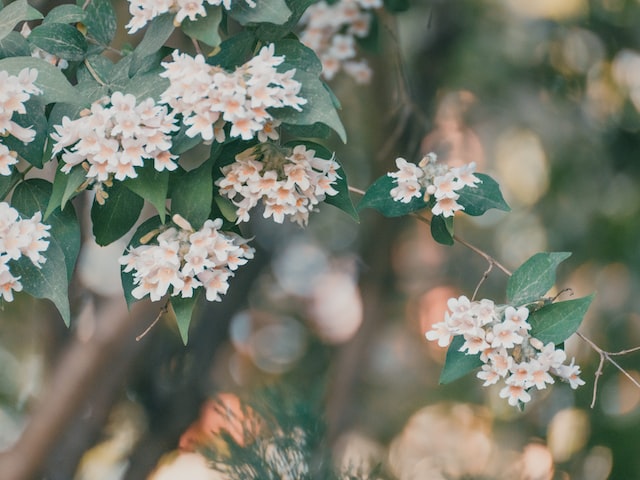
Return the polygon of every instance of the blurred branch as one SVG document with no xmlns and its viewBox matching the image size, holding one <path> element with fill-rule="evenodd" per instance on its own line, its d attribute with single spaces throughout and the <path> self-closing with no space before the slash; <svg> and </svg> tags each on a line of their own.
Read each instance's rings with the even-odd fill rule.
<svg viewBox="0 0 640 480">
<path fill-rule="evenodd" d="M 37 477 L 50 453 L 58 444 L 61 436 L 85 400 L 90 394 L 94 385 L 101 380 L 104 372 L 110 368 L 110 359 L 117 354 L 122 341 L 126 338 L 134 336 L 134 329 L 140 328 L 132 318 L 144 318 L 149 316 L 149 302 L 138 303 L 130 314 L 123 301 L 110 300 L 96 313 L 95 324 L 96 330 L 90 338 L 85 339 L 78 335 L 74 336 L 52 373 L 49 383 L 45 386 L 21 436 L 10 450 L 0 455 L 0 470 L 3 480 L 29 480 Z"/>
</svg>

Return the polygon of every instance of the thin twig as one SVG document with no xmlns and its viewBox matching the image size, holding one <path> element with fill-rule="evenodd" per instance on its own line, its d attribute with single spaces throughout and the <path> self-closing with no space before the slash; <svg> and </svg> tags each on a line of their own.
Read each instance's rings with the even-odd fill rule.
<svg viewBox="0 0 640 480">
<path fill-rule="evenodd" d="M 640 388 L 640 384 L 629 372 L 619 365 L 616 361 L 611 358 L 612 355 L 620 355 L 640 350 L 640 346 L 635 348 L 618 352 L 610 352 L 606 351 L 597 345 L 591 340 L 580 332 L 575 333 L 588 344 L 593 349 L 597 352 L 600 357 L 598 368 L 594 375 L 595 379 L 594 384 L 592 400 L 590 408 L 594 408 L 597 397 L 597 391 L 599 379 L 602 375 L 605 360 L 609 362 L 613 365 L 637 387 Z"/>
<path fill-rule="evenodd" d="M 169 299 L 165 304 L 160 310 L 158 314 L 154 320 L 141 334 L 136 337 L 136 341 L 138 342 L 147 335 L 152 328 L 157 324 L 162 316 L 168 312 L 169 303 Z"/>
<path fill-rule="evenodd" d="M 349 186 L 348 185 L 348 190 L 350 191 L 364 196 L 366 192 L 362 190 L 355 187 Z"/>
<path fill-rule="evenodd" d="M 493 268 L 494 264 L 495 263 L 489 263 L 489 265 L 487 269 L 483 274 L 474 291 L 472 297 L 471 301 L 475 301 L 478 292 L 481 286 L 487 279 Z"/>
</svg>

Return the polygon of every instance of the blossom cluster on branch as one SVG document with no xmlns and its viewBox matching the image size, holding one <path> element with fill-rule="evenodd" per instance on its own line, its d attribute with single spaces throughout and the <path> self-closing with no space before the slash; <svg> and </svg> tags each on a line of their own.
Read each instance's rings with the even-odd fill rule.
<svg viewBox="0 0 640 480">
<path fill-rule="evenodd" d="M 92 104 L 91 108 L 83 111 L 78 119 L 72 120 L 63 116 L 61 125 L 55 125 L 55 132 L 51 136 L 54 141 L 53 155 L 63 152 L 61 157 L 65 164 L 61 170 L 68 174 L 74 166 L 81 164 L 87 171 L 85 176 L 93 182 L 101 183 L 108 182 L 113 178 L 120 180 L 137 177 L 136 167 L 143 167 L 145 159 L 152 159 L 157 171 L 177 169 L 176 156 L 170 153 L 171 143 L 170 133 L 178 129 L 174 115 L 163 105 L 157 105 L 150 97 L 138 104 L 134 95 L 115 92 L 110 96 Z"/>
<path fill-rule="evenodd" d="M 13 301 L 13 292 L 22 291 L 22 285 L 19 277 L 15 277 L 10 270 L 9 261 L 18 260 L 23 256 L 27 257 L 35 266 L 40 267 L 47 259 L 41 254 L 48 249 L 49 241 L 44 239 L 50 236 L 49 232 L 50 226 L 41 223 L 42 216 L 41 212 L 36 212 L 30 219 L 22 219 L 18 211 L 5 202 L 0 202 L 0 294 L 5 301 Z"/>
<path fill-rule="evenodd" d="M 15 114 L 26 114 L 25 103 L 33 96 L 43 92 L 34 84 L 39 72 L 35 69 L 24 68 L 17 76 L 11 75 L 5 71 L 0 71 L 0 138 L 11 135 L 25 143 L 29 143 L 34 140 L 36 132 L 33 128 L 21 126 L 12 119 Z M 11 150 L 4 144 L 0 142 L 0 175 L 11 175 L 11 166 L 18 162 L 17 153 Z"/>
<path fill-rule="evenodd" d="M 453 337 L 459 335 L 465 340 L 459 350 L 469 355 L 478 355 L 483 364 L 476 376 L 484 381 L 483 386 L 488 386 L 503 381 L 504 385 L 499 394 L 501 398 L 507 398 L 510 405 L 514 406 L 531 401 L 530 391 L 534 386 L 537 390 L 545 389 L 547 384 L 554 383 L 553 375 L 568 382 L 573 389 L 585 383 L 580 377 L 580 367 L 572 362 L 565 365 L 566 353 L 550 342 L 546 344 L 529 334 L 532 327 L 528 320 L 530 311 L 524 306 L 496 305 L 490 300 L 471 301 L 465 296 L 448 299 L 448 309 L 444 321 L 436 323 L 425 335 L 428 340 L 437 341 L 439 346 L 446 347 L 451 343 Z"/>
<path fill-rule="evenodd" d="M 205 3 L 212 6 L 217 6 L 221 5 L 227 10 L 231 10 L 232 0 L 129 0 L 129 11 L 132 17 L 128 24 L 125 26 L 130 34 L 134 33 L 143 27 L 154 18 L 166 13 L 172 13 L 176 14 L 174 22 L 178 27 L 186 18 L 194 22 L 199 17 L 206 17 Z M 243 0 L 249 7 L 254 8 L 257 4 L 252 0 Z"/>
<path fill-rule="evenodd" d="M 432 214 L 451 218 L 457 211 L 465 208 L 456 201 L 459 197 L 458 191 L 466 186 L 473 187 L 482 181 L 474 175 L 476 164 L 472 162 L 461 167 L 450 167 L 445 164 L 438 163 L 436 154 L 430 152 L 416 165 L 401 158 L 396 158 L 396 165 L 399 171 L 387 173 L 389 177 L 394 178 L 397 186 L 390 191 L 391 197 L 396 201 L 408 203 L 414 198 L 423 198 L 427 202 L 432 195 L 436 203 L 432 206 Z"/>
<path fill-rule="evenodd" d="M 315 51 L 323 66 L 323 76 L 329 81 L 342 69 L 359 83 L 369 83 L 372 73 L 370 68 L 365 60 L 356 60 L 357 52 L 356 38 L 364 38 L 368 36 L 373 18 L 372 10 L 383 6 L 382 0 L 339 0 L 335 2 L 328 2 L 321 0 L 308 8 L 302 17 L 300 23 L 303 27 L 300 36 L 300 41 Z"/>
<path fill-rule="evenodd" d="M 173 221 L 177 227 L 169 227 L 156 237 L 157 244 L 150 245 L 146 244 L 132 248 L 118 260 L 124 267 L 124 272 L 132 272 L 135 286 L 131 293 L 135 298 L 140 299 L 149 294 L 151 301 L 159 301 L 171 289 L 171 295 L 191 299 L 196 288 L 203 287 L 208 301 L 221 301 L 221 295 L 226 294 L 229 286 L 228 282 L 238 267 L 245 264 L 253 257 L 254 249 L 247 245 L 247 240 L 234 233 L 221 231 L 222 219 L 206 220 L 202 228 L 195 231 L 186 220 L 178 215 L 173 215 Z"/>
<path fill-rule="evenodd" d="M 187 54 L 174 51 L 172 55 L 173 61 L 161 63 L 166 70 L 159 75 L 169 79 L 170 85 L 160 98 L 176 112 L 182 115 L 184 123 L 189 126 L 185 134 L 190 137 L 195 137 L 199 134 L 205 142 L 216 141 L 222 143 L 226 137 L 224 128 L 227 123 L 231 124 L 229 136 L 250 140 L 257 136 L 263 142 L 268 138 L 277 139 L 279 134 L 273 128 L 279 124 L 269 110 L 290 107 L 300 111 L 307 100 L 297 95 L 303 86 L 294 77 L 296 69 L 290 69 L 282 73 L 275 68 L 286 60 L 283 56 L 274 55 L 274 45 L 270 44 L 261 48 L 258 54 L 231 73 L 218 66 L 208 65 L 201 54 L 192 57 Z"/>
<path fill-rule="evenodd" d="M 339 192 L 332 187 L 340 176 L 336 173 L 340 165 L 333 159 L 324 159 L 316 156 L 316 151 L 299 144 L 287 152 L 271 144 L 261 144 L 237 155 L 233 163 L 222 168 L 223 177 L 215 181 L 222 195 L 230 199 L 236 207 L 237 223 L 246 222 L 250 219 L 249 211 L 262 200 L 264 207 L 264 218 L 272 217 L 277 223 L 283 223 L 285 216 L 289 217 L 291 221 L 303 226 L 307 224 L 309 215 L 313 208 L 328 195 L 332 196 Z"/>
</svg>

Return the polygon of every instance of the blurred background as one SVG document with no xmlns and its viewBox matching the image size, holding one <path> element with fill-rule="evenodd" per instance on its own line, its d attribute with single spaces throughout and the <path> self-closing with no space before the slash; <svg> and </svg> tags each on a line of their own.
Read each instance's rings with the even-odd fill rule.
<svg viewBox="0 0 640 480">
<path fill-rule="evenodd" d="M 311 465 L 332 463 L 351 474 L 339 478 L 460 479 L 640 479 L 640 390 L 607 362 L 594 405 L 590 408 L 599 356 L 576 335 L 566 342 L 567 353 L 581 365 L 586 385 L 575 391 L 560 383 L 536 395 L 524 412 L 516 411 L 472 375 L 446 386 L 437 385 L 445 351 L 424 339 L 424 332 L 442 318 L 448 297 L 472 294 L 488 264 L 461 244 L 446 248 L 432 241 L 427 226 L 410 218 L 387 219 L 372 211 L 362 211 L 359 225 L 333 207 L 323 206 L 306 229 L 264 221 L 255 215 L 247 233 L 255 236 L 256 259 L 239 270 L 222 304 L 201 304 L 185 348 L 171 319 L 162 320 L 139 343 L 135 339 L 156 317 L 159 307 L 143 301 L 128 314 L 120 293 L 119 273 L 113 261 L 125 244 L 100 249 L 87 238 L 72 287 L 75 320 L 68 331 L 47 304 L 23 297 L 0 312 L 0 450 L 0 462 L 34 462 L 33 479 L 142 479 L 156 467 L 155 478 L 271 478 L 243 476 L 162 476 L 162 466 L 175 462 L 178 445 L 186 453 L 200 446 L 232 453 L 210 437 L 232 444 L 237 422 L 250 425 L 254 409 L 267 419 L 268 429 L 294 438 L 302 430 L 301 454 Z M 456 219 L 456 233 L 514 270 L 536 251 L 569 251 L 574 253 L 559 269 L 558 288 L 570 287 L 577 297 L 597 293 L 580 331 L 609 352 L 640 346 L 640 162 L 640 2 L 635 0 L 474 0 L 412 0 L 406 12 L 377 11 L 372 37 L 359 47 L 374 71 L 370 83 L 362 85 L 340 72 L 330 83 L 340 101 L 349 143 L 330 140 L 354 188 L 365 190 L 379 176 L 394 168 L 396 156 L 416 162 L 430 150 L 447 162 L 472 162 L 498 180 L 512 211 Z M 494 268 L 478 296 L 504 302 L 506 276 Z M 631 375 L 640 380 L 640 352 L 616 358 Z M 115 2 L 121 26 L 129 19 L 125 2 Z M 291 472 L 273 478 L 304 478 Z M 183 455 L 184 469 L 196 468 Z M 284 463 L 300 463 L 292 453 Z M 227 415 L 209 401 L 216 398 Z M 120 42 L 131 41 L 122 30 Z"/>
</svg>

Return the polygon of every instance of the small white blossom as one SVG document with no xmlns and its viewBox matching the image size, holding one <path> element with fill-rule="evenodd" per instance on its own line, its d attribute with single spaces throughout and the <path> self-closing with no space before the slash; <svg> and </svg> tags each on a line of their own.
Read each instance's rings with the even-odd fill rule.
<svg viewBox="0 0 640 480">
<path fill-rule="evenodd" d="M 171 141 L 170 133 L 177 130 L 174 114 L 169 112 L 166 106 L 157 104 L 150 98 L 138 103 L 133 95 L 114 92 L 110 97 L 106 97 L 92 105 L 90 109 L 82 112 L 80 118 L 72 120 L 64 116 L 60 125 L 55 125 L 55 132 L 51 136 L 54 141 L 53 154 L 62 153 L 61 157 L 64 163 L 61 170 L 68 174 L 75 165 L 83 164 L 87 169 L 86 177 L 93 182 L 107 182 L 114 178 L 120 180 L 137 177 L 136 168 L 143 167 L 145 160 L 152 161 L 156 171 L 171 170 L 177 169 L 176 156 L 170 153 Z"/>
<path fill-rule="evenodd" d="M 301 111 L 307 100 L 299 96 L 302 85 L 293 79 L 295 68 L 282 73 L 275 68 L 284 61 L 284 57 L 274 55 L 274 43 L 263 47 L 257 55 L 244 64 L 238 67 L 232 72 L 228 72 L 220 67 L 208 65 L 202 55 L 191 56 L 174 50 L 171 62 L 161 63 L 166 70 L 159 75 L 170 80 L 170 86 L 161 96 L 162 100 L 172 108 L 174 112 L 182 115 L 184 123 L 189 127 L 186 131 L 187 136 L 193 137 L 200 135 L 205 142 L 223 142 L 226 137 L 224 127 L 230 123 L 229 136 L 249 140 L 257 137 L 262 141 L 269 139 L 275 140 L 279 138 L 276 128 L 280 122 L 271 115 L 271 110 L 288 107 Z"/>
<path fill-rule="evenodd" d="M 319 203 L 329 196 L 333 196 L 339 193 L 333 186 L 340 177 L 337 173 L 340 165 L 333 159 L 324 159 L 316 156 L 316 152 L 303 145 L 295 146 L 288 154 L 269 144 L 263 144 L 237 155 L 235 162 L 222 168 L 223 177 L 214 182 L 219 187 L 221 195 L 227 197 L 236 207 L 237 223 L 249 221 L 249 211 L 261 201 L 264 205 L 264 218 L 271 218 L 278 223 L 283 223 L 286 217 L 302 226 L 307 224 L 309 215 Z"/>
<path fill-rule="evenodd" d="M 453 168 L 437 163 L 437 158 L 434 153 L 430 153 L 422 159 L 417 166 L 401 158 L 396 159 L 397 171 L 386 174 L 395 179 L 396 186 L 390 190 L 391 197 L 396 201 L 407 203 L 414 198 L 424 197 L 425 202 L 433 197 L 434 204 L 431 210 L 434 215 L 441 215 L 445 217 L 453 217 L 457 211 L 464 210 L 464 207 L 457 202 L 460 196 L 459 191 L 465 187 L 475 187 L 480 180 L 472 174 L 476 165 L 472 163 L 463 167 Z"/>
<path fill-rule="evenodd" d="M 131 249 L 118 260 L 125 272 L 132 272 L 135 286 L 131 293 L 135 298 L 140 299 L 148 294 L 152 301 L 157 301 L 170 291 L 172 296 L 191 298 L 196 288 L 203 287 L 208 301 L 219 301 L 229 288 L 229 280 L 233 275 L 233 271 L 253 257 L 253 249 L 246 244 L 246 240 L 235 234 L 221 231 L 222 219 L 207 220 L 199 231 L 194 231 L 189 223 L 178 215 L 174 215 L 173 220 L 177 227 L 170 227 L 156 237 L 157 245 L 141 245 Z"/>
<path fill-rule="evenodd" d="M 36 212 L 30 219 L 22 219 L 17 211 L 5 202 L 0 202 L 0 296 L 7 302 L 13 301 L 13 292 L 22 291 L 20 277 L 15 277 L 10 270 L 10 261 L 17 260 L 24 256 L 28 258 L 35 266 L 40 267 L 47 259 L 41 254 L 48 249 L 49 241 L 45 239 L 50 236 L 49 232 L 50 226 L 41 223 L 42 216 L 40 212 Z"/>
<path fill-rule="evenodd" d="M 458 350 L 468 355 L 477 355 L 483 364 L 476 377 L 484 381 L 483 386 L 488 386 L 503 381 L 504 385 L 499 394 L 501 398 L 506 398 L 511 406 L 515 406 L 529 402 L 531 398 L 529 391 L 533 388 L 540 390 L 555 382 L 552 374 L 568 382 L 574 389 L 585 383 L 580 377 L 580 367 L 573 363 L 565 366 L 566 353 L 551 343 L 545 344 L 528 333 L 532 326 L 528 323 L 529 311 L 525 306 L 497 306 L 490 300 L 470 301 L 465 295 L 447 300 L 448 310 L 445 314 L 443 322 L 434 323 L 431 329 L 424 334 L 429 341 L 437 341 L 439 346 L 448 347 L 455 335 L 461 335 L 465 341 Z"/>
</svg>

